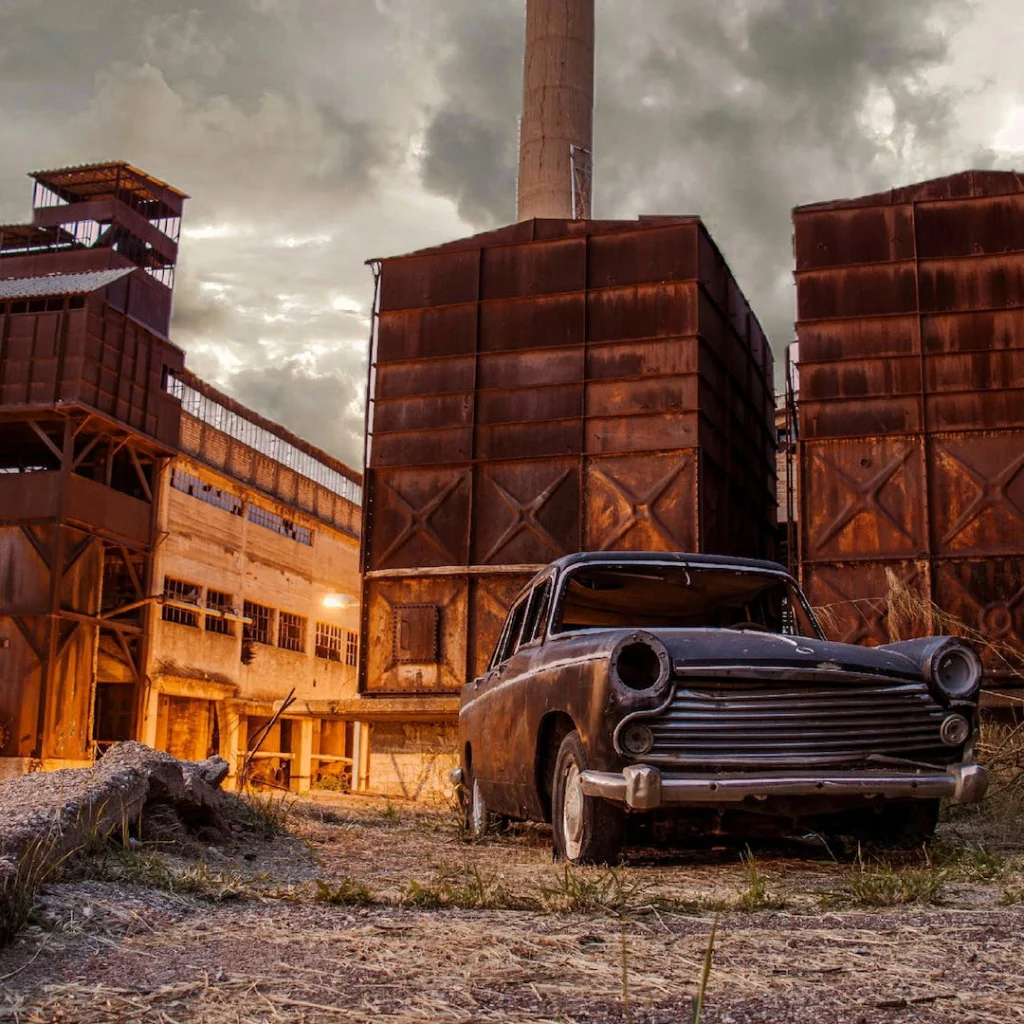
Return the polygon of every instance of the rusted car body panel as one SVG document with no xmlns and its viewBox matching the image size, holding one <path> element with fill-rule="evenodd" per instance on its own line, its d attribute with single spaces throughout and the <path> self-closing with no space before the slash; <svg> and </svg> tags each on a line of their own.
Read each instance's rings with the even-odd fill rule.
<svg viewBox="0 0 1024 1024">
<path fill-rule="evenodd" d="M 513 607 L 491 667 L 463 688 L 460 717 L 461 781 L 475 786 L 491 812 L 533 820 L 551 820 L 554 746 L 569 728 L 579 733 L 589 766 L 583 777 L 583 793 L 627 805 L 634 811 L 721 804 L 756 814 L 794 819 L 866 807 L 870 800 L 926 798 L 980 799 L 985 775 L 971 763 L 970 740 L 974 725 L 977 692 L 949 700 L 930 679 L 929 657 L 947 641 L 933 639 L 873 649 L 827 641 L 820 635 L 786 634 L 741 628 L 624 626 L 574 628 L 562 622 L 570 582 L 582 570 L 640 573 L 671 592 L 670 572 L 683 567 L 686 579 L 747 576 L 796 588 L 784 568 L 773 563 L 683 555 L 588 553 L 561 559 L 535 576 Z M 650 690 L 623 685 L 617 653 L 634 641 L 664 651 L 663 680 Z M 518 604 L 551 591 L 536 637 L 515 624 Z M 650 747 L 641 754 L 629 753 L 623 731 L 636 723 L 650 728 Z M 954 743 L 944 737 L 947 719 L 964 717 L 964 732 Z M 654 785 L 658 795 L 632 783 L 635 778 Z M 517 647 L 507 637 L 519 627 L 521 640 Z"/>
<path fill-rule="evenodd" d="M 826 625 L 838 621 L 837 638 L 882 644 L 895 632 L 886 601 L 891 573 L 906 584 L 920 607 L 920 626 L 926 633 L 956 629 L 958 619 L 980 641 L 989 688 L 1000 691 L 1024 686 L 1024 294 L 1024 186 L 1012 172 L 971 172 L 861 199 L 803 207 L 794 211 L 799 351 L 800 562 L 803 582 L 813 604 L 827 608 Z"/>
<path fill-rule="evenodd" d="M 412 255 L 381 261 L 374 351 L 370 370 L 364 545 L 362 690 L 367 693 L 454 692 L 484 668 L 511 598 L 538 567 L 563 554 L 587 549 L 696 550 L 769 555 L 774 541 L 775 518 L 772 354 L 762 332 L 711 238 L 696 217 L 633 221 L 530 221 Z"/>
</svg>

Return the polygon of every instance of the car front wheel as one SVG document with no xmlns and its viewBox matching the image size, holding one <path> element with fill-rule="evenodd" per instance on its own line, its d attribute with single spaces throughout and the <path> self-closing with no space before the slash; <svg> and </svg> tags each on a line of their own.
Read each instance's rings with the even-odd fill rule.
<svg viewBox="0 0 1024 1024">
<path fill-rule="evenodd" d="M 477 840 L 484 838 L 493 825 L 493 818 L 481 793 L 479 781 L 476 777 L 473 777 L 467 790 L 465 811 L 467 832 L 472 839 Z"/>
<path fill-rule="evenodd" d="M 585 795 L 582 788 L 581 775 L 588 767 L 585 751 L 578 732 L 574 731 L 563 739 L 557 755 L 553 784 L 552 801 L 553 838 L 556 856 L 572 864 L 617 863 L 624 843 L 625 815 L 623 810 L 603 800 Z"/>
</svg>

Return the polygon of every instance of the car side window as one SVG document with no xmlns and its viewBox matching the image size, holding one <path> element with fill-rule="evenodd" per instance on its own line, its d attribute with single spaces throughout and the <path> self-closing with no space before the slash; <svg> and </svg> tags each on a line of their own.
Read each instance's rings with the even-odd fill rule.
<svg viewBox="0 0 1024 1024">
<path fill-rule="evenodd" d="M 524 625 L 522 632 L 520 646 L 527 644 L 541 638 L 545 631 L 553 586 L 553 581 L 550 577 L 535 588 L 531 595 Z"/>
<path fill-rule="evenodd" d="M 520 634 L 527 609 L 529 595 L 522 598 L 510 611 L 507 622 L 491 665 L 492 669 L 505 662 L 517 648 Z"/>
</svg>

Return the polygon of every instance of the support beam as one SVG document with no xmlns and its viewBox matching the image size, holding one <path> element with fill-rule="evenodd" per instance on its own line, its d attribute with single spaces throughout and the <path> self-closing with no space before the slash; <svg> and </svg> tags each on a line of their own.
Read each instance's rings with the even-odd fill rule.
<svg viewBox="0 0 1024 1024">
<path fill-rule="evenodd" d="M 62 463 L 63 461 L 63 455 L 61 449 L 56 446 L 52 440 L 35 421 L 31 419 L 27 421 L 30 427 L 45 444 L 54 456 Z"/>
<path fill-rule="evenodd" d="M 45 566 L 49 571 L 51 568 L 51 555 L 34 533 L 30 525 L 21 525 L 22 531 Z"/>
<path fill-rule="evenodd" d="M 32 634 L 24 620 L 20 615 L 14 614 L 11 617 L 19 631 L 35 655 L 40 664 L 44 663 L 45 659 L 45 652 L 37 643 L 36 637 Z"/>
<path fill-rule="evenodd" d="M 131 460 L 148 501 L 152 504 L 153 500 L 152 489 L 135 451 L 133 446 L 130 443 L 127 447 Z"/>
</svg>

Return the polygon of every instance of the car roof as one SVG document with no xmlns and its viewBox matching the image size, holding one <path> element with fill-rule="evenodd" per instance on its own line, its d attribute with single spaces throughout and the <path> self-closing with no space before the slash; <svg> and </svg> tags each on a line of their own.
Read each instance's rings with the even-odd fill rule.
<svg viewBox="0 0 1024 1024">
<path fill-rule="evenodd" d="M 722 555 L 673 552 L 598 551 L 600 552 L 583 552 L 564 556 L 553 562 L 546 569 L 554 568 L 560 571 L 581 564 L 593 564 L 612 563 L 617 564 L 640 563 L 655 561 L 697 566 L 703 565 L 726 568 L 755 569 L 789 574 L 787 568 L 779 563 L 770 561 Z"/>
</svg>

